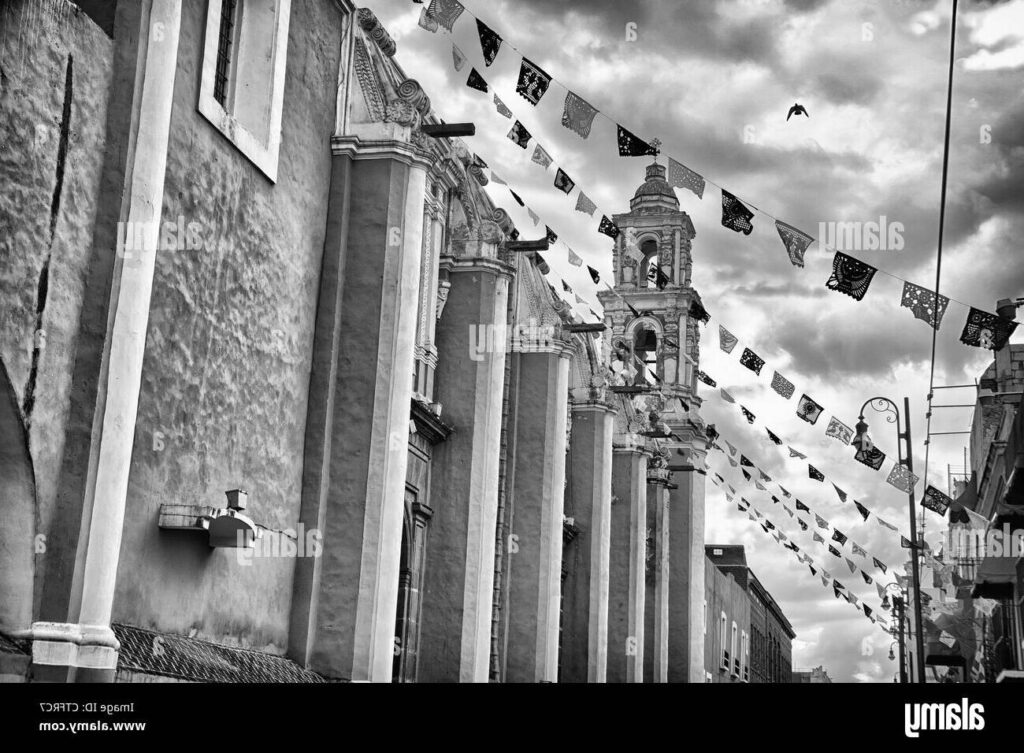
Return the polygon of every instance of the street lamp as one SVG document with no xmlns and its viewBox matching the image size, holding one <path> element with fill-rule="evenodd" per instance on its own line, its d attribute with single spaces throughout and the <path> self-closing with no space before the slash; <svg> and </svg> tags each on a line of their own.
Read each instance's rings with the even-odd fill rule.
<svg viewBox="0 0 1024 753">
<path fill-rule="evenodd" d="M 904 399 L 904 416 L 906 420 L 905 432 L 901 427 L 901 420 L 897 405 L 890 399 L 883 397 L 874 397 L 865 401 L 861 408 L 858 422 L 856 426 L 856 435 L 852 443 L 860 452 L 865 454 L 874 447 L 867 433 L 868 426 L 864 419 L 864 410 L 869 404 L 876 412 L 889 414 L 886 418 L 888 423 L 896 422 L 897 434 L 898 461 L 901 466 L 905 463 L 909 472 L 913 473 L 912 447 L 908 397 Z M 925 657 L 924 653 L 920 582 L 920 574 L 914 485 L 910 483 L 908 494 L 911 541 L 912 565 L 912 581 L 914 606 L 916 661 L 918 680 L 919 684 L 925 684 Z M 906 455 L 904 456 L 902 441 L 906 441 Z"/>
<path fill-rule="evenodd" d="M 900 665 L 900 682 L 904 684 L 908 683 L 907 670 L 905 659 L 904 607 L 903 590 L 895 583 L 891 583 L 886 586 L 881 606 L 883 610 L 893 610 L 891 634 L 898 639 L 892 645 L 898 645 Z M 896 589 L 897 595 L 894 595 L 891 607 L 889 600 L 889 589 Z M 890 660 L 894 659 L 891 645 L 890 647 Z"/>
</svg>

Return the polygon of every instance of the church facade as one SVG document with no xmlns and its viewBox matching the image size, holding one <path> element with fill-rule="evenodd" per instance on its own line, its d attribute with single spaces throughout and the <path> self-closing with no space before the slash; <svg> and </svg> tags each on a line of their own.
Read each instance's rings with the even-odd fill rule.
<svg viewBox="0 0 1024 753">
<path fill-rule="evenodd" d="M 75 3 L 16 0 L 0 7 L 5 85 L 0 98 L 5 193 L 0 208 L 0 396 L 0 679 L 10 681 L 704 682 L 704 432 L 696 383 L 700 331 L 690 312 L 693 227 L 656 161 L 617 222 L 622 231 L 613 251 L 614 287 L 601 293 L 604 331 L 582 324 L 546 280 L 540 257 L 517 249 L 515 223 L 486 195 L 487 174 L 467 141 L 440 136 L 428 94 L 395 61 L 396 44 L 370 11 L 345 0 Z"/>
</svg>

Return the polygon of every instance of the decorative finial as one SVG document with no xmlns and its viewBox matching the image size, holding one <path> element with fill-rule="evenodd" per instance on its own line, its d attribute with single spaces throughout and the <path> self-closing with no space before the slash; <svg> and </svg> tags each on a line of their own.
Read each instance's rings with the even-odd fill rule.
<svg viewBox="0 0 1024 753">
<path fill-rule="evenodd" d="M 661 151 L 660 148 L 662 144 L 661 139 L 655 138 L 650 141 L 650 144 L 653 149 L 654 159 L 655 163 L 657 163 L 657 158 Z"/>
</svg>

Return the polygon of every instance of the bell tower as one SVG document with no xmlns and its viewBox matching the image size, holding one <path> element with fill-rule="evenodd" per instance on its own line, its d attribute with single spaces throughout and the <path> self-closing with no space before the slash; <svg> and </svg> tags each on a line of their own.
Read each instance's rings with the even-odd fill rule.
<svg viewBox="0 0 1024 753">
<path fill-rule="evenodd" d="M 644 464 L 646 480 L 647 582 L 644 681 L 704 682 L 705 559 L 704 540 L 706 440 L 696 377 L 699 361 L 699 322 L 690 313 L 694 302 L 702 309 L 700 297 L 691 284 L 694 227 L 666 177 L 666 168 L 655 161 L 646 167 L 645 179 L 632 196 L 629 212 L 613 215 L 620 232 L 613 251 L 614 287 L 597 293 L 603 306 L 607 337 L 605 348 L 613 389 L 623 400 L 623 410 L 617 418 L 614 445 L 617 472 L 633 454 L 649 458 Z"/>
</svg>

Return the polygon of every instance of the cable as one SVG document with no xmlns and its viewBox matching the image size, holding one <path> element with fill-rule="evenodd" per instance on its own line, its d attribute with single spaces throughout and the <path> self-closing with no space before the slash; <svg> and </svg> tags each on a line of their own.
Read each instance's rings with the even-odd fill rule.
<svg viewBox="0 0 1024 753">
<path fill-rule="evenodd" d="M 951 121 L 953 81 L 955 58 L 957 0 L 952 0 L 951 30 L 944 147 L 943 168 L 942 172 L 936 269 L 936 276 L 934 292 L 935 297 L 934 302 L 937 306 L 940 286 L 945 213 L 947 190 Z M 930 451 L 932 404 L 934 393 L 934 382 L 938 328 L 933 326 L 932 333 L 930 375 L 927 399 L 925 457 L 923 477 L 927 490 Z M 925 518 L 922 510 L 920 514 L 919 542 L 924 540 Z M 912 448 L 908 447 L 908 454 L 912 454 Z"/>
</svg>

